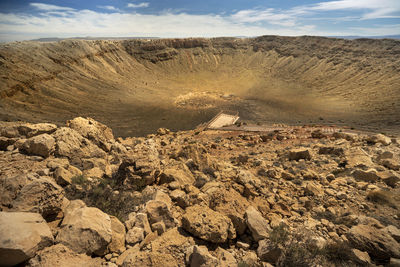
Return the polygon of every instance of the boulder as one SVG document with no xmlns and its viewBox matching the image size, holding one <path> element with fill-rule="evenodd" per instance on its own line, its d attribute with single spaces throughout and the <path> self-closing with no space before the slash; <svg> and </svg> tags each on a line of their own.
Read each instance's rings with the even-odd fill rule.
<svg viewBox="0 0 400 267">
<path fill-rule="evenodd" d="M 112 233 L 111 220 L 109 216 L 96 208 L 83 206 L 81 201 L 71 201 L 65 212 L 65 216 L 61 224 L 61 228 L 57 237 L 57 242 L 61 243 L 78 253 L 85 253 L 89 255 L 96 254 L 94 255 L 102 256 L 106 254 L 108 246 L 112 239 Z"/>
<path fill-rule="evenodd" d="M 54 124 L 48 123 L 44 123 L 32 124 L 29 123 L 18 126 L 18 132 L 22 135 L 26 136 L 28 138 L 38 135 L 43 134 L 50 134 L 54 132 L 57 128 L 58 127 Z"/>
<path fill-rule="evenodd" d="M 379 180 L 380 178 L 375 169 L 370 169 L 366 171 L 358 169 L 357 169 L 352 172 L 352 176 L 357 180 L 360 181 L 371 182 L 375 182 Z"/>
<path fill-rule="evenodd" d="M 235 258 L 231 253 L 224 249 L 220 247 L 219 246 L 216 250 L 216 253 L 218 261 L 218 266 L 223 267 L 237 267 L 238 265 L 238 264 Z"/>
<path fill-rule="evenodd" d="M 391 138 L 386 136 L 382 134 L 378 134 L 376 135 L 370 136 L 366 138 L 366 141 L 373 144 L 380 143 L 383 145 L 387 146 L 391 144 L 392 143 Z"/>
<path fill-rule="evenodd" d="M 188 261 L 190 267 L 215 267 L 219 266 L 219 264 L 218 259 L 212 256 L 209 252 L 206 246 L 198 246 L 196 245 L 190 248 L 189 247 L 187 254 L 189 254 Z"/>
<path fill-rule="evenodd" d="M 394 239 L 385 231 L 376 228 L 369 225 L 358 225 L 352 227 L 347 234 L 347 237 L 354 247 L 362 251 L 365 251 L 374 258 L 380 260 L 388 260 L 392 257 L 399 258 L 400 256 L 400 244 Z"/>
<path fill-rule="evenodd" d="M 101 266 L 104 260 L 98 257 L 94 258 L 84 254 L 78 254 L 62 244 L 58 244 L 48 247 L 38 252 L 36 256 L 29 261 L 29 267 L 49 267 L 53 266 L 62 267 L 78 267 L 82 266 L 89 267 L 96 267 Z"/>
<path fill-rule="evenodd" d="M 400 242 L 400 228 L 399 230 L 396 226 L 392 225 L 390 225 L 384 228 L 384 230 L 388 233 L 398 242 Z"/>
<path fill-rule="evenodd" d="M 65 157 L 81 162 L 81 159 L 86 158 L 103 158 L 107 155 L 104 151 L 87 139 L 82 136 L 76 131 L 72 129 L 65 127 L 61 127 L 54 132 L 52 136 L 56 139 L 56 144 L 55 155 L 62 157 Z"/>
<path fill-rule="evenodd" d="M 182 218 L 182 227 L 187 231 L 197 237 L 210 242 L 217 243 L 225 243 L 229 239 L 233 239 L 237 236 L 231 220 L 227 217 L 219 213 L 212 210 L 206 206 L 194 205 L 186 209 L 185 213 Z"/>
<path fill-rule="evenodd" d="M 164 169 L 160 176 L 160 183 L 169 183 L 175 181 L 182 185 L 188 184 L 192 184 L 196 181 L 193 175 L 189 169 L 185 164 L 181 164 L 175 166 Z"/>
<path fill-rule="evenodd" d="M 374 165 L 371 158 L 362 148 L 358 147 L 352 147 L 351 149 L 347 150 L 346 149 L 345 156 L 347 162 L 347 166 L 345 167 L 353 168 L 357 168 L 355 167 L 362 168 L 372 168 Z"/>
<path fill-rule="evenodd" d="M 274 264 L 276 263 L 282 254 L 283 250 L 281 246 L 275 245 L 268 240 L 264 239 L 259 241 L 259 245 L 257 249 L 257 254 L 261 261 L 268 262 Z"/>
<path fill-rule="evenodd" d="M 134 214 L 136 213 L 133 213 L 129 214 L 129 220 L 125 222 L 126 228 L 129 230 L 133 228 L 134 227 L 138 227 L 143 229 L 144 231 L 144 235 L 151 233 L 151 228 L 149 223 L 147 214 L 145 213 L 140 213 Z"/>
<path fill-rule="evenodd" d="M 12 201 L 12 210 L 15 211 L 34 212 L 39 213 L 47 220 L 51 220 L 56 217 L 59 212 L 61 212 L 63 203 L 64 196 L 64 192 L 62 188 L 55 183 L 48 177 L 41 177 L 31 182 L 26 184 L 22 188 L 18 193 L 14 201 Z"/>
<path fill-rule="evenodd" d="M 108 127 L 90 118 L 77 117 L 67 122 L 67 126 L 76 131 L 81 135 L 86 138 L 90 140 L 99 147 L 108 152 L 110 149 L 113 142 L 114 144 L 114 137 L 111 129 Z"/>
<path fill-rule="evenodd" d="M 13 266 L 23 262 L 35 256 L 36 252 L 44 248 L 53 244 L 54 240 L 50 229 L 41 215 L 36 213 L 20 212 L 0 212 L 0 266 Z"/>
<path fill-rule="evenodd" d="M 269 237 L 269 233 L 271 230 L 267 220 L 263 218 L 263 217 L 260 212 L 253 207 L 249 206 L 245 214 L 246 222 L 252 234 L 253 240 L 258 241 Z"/>
<path fill-rule="evenodd" d="M 23 149 L 29 154 L 36 155 L 44 157 L 48 157 L 53 150 L 54 150 L 55 140 L 51 135 L 47 134 L 40 134 L 42 135 L 35 136 L 30 138 L 25 141 L 23 145 Z"/>
<path fill-rule="evenodd" d="M 164 201 L 155 200 L 151 200 L 146 203 L 146 207 L 145 208 L 149 221 L 150 225 L 159 222 L 163 221 L 167 229 L 175 227 L 176 224 L 172 214 L 168 206 Z"/>
<path fill-rule="evenodd" d="M 363 266 L 367 266 L 371 265 L 371 261 L 370 257 L 367 252 L 364 252 L 357 249 L 351 249 L 350 258 L 357 263 L 363 265 Z"/>
<path fill-rule="evenodd" d="M 108 251 L 111 252 L 115 252 L 120 253 L 124 251 L 125 249 L 125 242 L 126 232 L 124 224 L 119 221 L 119 219 L 113 216 L 110 216 L 111 222 L 112 236 L 111 241 L 108 246 Z"/>
<path fill-rule="evenodd" d="M 310 149 L 304 148 L 296 148 L 298 149 L 294 149 L 290 150 L 288 156 L 289 160 L 298 160 L 302 159 L 307 160 L 311 160 L 311 154 L 309 150 Z"/>
<path fill-rule="evenodd" d="M 63 167 L 58 167 L 55 171 L 53 175 L 54 177 L 56 182 L 61 186 L 66 186 L 72 183 L 72 178 L 74 175 Z"/>
<path fill-rule="evenodd" d="M 145 232 L 143 228 L 137 227 L 133 227 L 127 232 L 126 237 L 126 243 L 129 245 L 134 245 L 144 240 L 145 234 Z"/>
</svg>

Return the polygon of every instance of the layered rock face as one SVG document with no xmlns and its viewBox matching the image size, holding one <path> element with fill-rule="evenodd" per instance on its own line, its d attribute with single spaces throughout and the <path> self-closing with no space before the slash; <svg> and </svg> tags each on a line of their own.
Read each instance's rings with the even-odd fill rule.
<svg viewBox="0 0 400 267">
<path fill-rule="evenodd" d="M 323 132 L 323 127 L 285 127 L 272 132 L 208 131 L 195 130 L 175 133 L 163 128 L 148 137 L 130 138 L 115 138 L 110 128 L 90 118 L 77 117 L 61 127 L 49 124 L 5 123 L 1 131 L 0 165 L 0 266 L 12 266 L 19 264 L 30 266 L 277 266 L 355 266 L 395 264 L 400 261 L 400 220 L 398 211 L 400 202 L 400 174 L 397 166 L 400 159 L 399 138 L 382 135 L 369 135 L 337 129 Z"/>
</svg>

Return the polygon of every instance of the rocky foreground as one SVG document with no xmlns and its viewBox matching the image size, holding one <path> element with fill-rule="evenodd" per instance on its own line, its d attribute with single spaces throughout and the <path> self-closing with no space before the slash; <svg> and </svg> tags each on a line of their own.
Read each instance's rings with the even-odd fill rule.
<svg viewBox="0 0 400 267">
<path fill-rule="evenodd" d="M 206 131 L 192 131 L 171 133 L 166 128 L 144 138 L 114 138 L 111 129 L 96 121 L 79 117 L 67 122 L 66 128 L 50 124 L 0 123 L 0 266 L 7 266 L 140 266 L 400 266 L 400 171 L 400 140 L 382 135 L 367 135 L 338 132 L 327 134 L 320 131 L 307 132 L 306 136 L 296 134 L 298 130 L 277 131 L 270 133 L 250 133 Z"/>
</svg>

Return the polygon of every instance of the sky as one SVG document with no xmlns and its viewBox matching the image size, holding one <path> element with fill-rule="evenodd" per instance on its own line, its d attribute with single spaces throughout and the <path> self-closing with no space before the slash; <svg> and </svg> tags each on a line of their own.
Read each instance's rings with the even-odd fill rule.
<svg viewBox="0 0 400 267">
<path fill-rule="evenodd" d="M 66 38 L 71 37 L 164 37 L 168 38 L 191 37 L 248 36 L 273 35 L 296 36 L 304 35 L 325 36 L 369 36 L 400 35 L 400 0 L 346 0 L 324 1 L 298 0 L 142 0 L 101 0 L 97 1 L 87 0 L 35 0 L 31 1 L 23 0 L 0 0 L 0 41 L 5 42 L 50 37 Z"/>
</svg>

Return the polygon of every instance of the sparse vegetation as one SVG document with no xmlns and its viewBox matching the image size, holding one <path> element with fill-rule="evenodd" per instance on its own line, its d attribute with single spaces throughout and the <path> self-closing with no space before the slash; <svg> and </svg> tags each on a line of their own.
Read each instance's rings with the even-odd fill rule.
<svg viewBox="0 0 400 267">
<path fill-rule="evenodd" d="M 75 176 L 71 178 L 72 184 L 83 185 L 87 183 L 88 183 L 88 178 L 83 175 L 78 175 L 76 176 Z"/>
<path fill-rule="evenodd" d="M 384 205 L 388 205 L 394 208 L 396 208 L 395 202 L 392 195 L 389 191 L 381 190 L 372 190 L 374 191 L 370 191 L 367 195 L 367 200 L 371 201 L 378 204 Z"/>
</svg>

